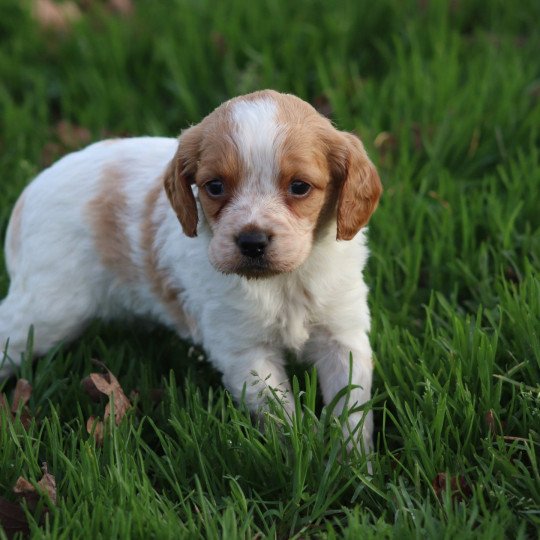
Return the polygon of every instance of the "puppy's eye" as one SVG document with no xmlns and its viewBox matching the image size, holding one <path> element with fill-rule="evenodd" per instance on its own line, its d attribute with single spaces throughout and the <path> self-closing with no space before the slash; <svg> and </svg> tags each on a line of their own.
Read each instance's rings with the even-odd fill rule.
<svg viewBox="0 0 540 540">
<path fill-rule="evenodd" d="M 311 189 L 311 185 L 303 181 L 299 180 L 293 180 L 289 187 L 289 192 L 294 196 L 300 197 L 306 195 Z"/>
<path fill-rule="evenodd" d="M 207 193 L 212 197 L 218 197 L 223 195 L 225 191 L 225 187 L 223 181 L 219 179 L 213 179 L 206 183 L 204 187 Z"/>
</svg>

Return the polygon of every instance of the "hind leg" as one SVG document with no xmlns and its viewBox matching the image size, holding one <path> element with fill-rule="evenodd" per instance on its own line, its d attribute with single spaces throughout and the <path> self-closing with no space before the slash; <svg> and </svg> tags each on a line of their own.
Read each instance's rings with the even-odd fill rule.
<svg viewBox="0 0 540 540">
<path fill-rule="evenodd" d="M 0 380 L 12 374 L 19 365 L 26 350 L 30 327 L 33 326 L 33 356 L 39 356 L 44 354 L 57 343 L 69 341 L 76 337 L 93 317 L 95 312 L 95 300 L 87 290 L 69 287 L 67 283 L 41 283 L 41 287 L 31 287 L 31 282 L 24 285 L 19 281 L 13 281 L 10 287 L 8 295 L 0 305 Z"/>
</svg>

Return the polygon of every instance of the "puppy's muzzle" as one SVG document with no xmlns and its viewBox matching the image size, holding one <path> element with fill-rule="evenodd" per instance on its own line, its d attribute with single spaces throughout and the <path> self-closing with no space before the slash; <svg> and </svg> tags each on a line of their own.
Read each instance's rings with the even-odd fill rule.
<svg viewBox="0 0 540 540">
<path fill-rule="evenodd" d="M 240 233 L 235 240 L 238 247 L 241 253 L 248 258 L 255 259 L 263 257 L 270 242 L 270 238 L 268 234 L 262 231 L 255 230 L 251 230 Z"/>
</svg>

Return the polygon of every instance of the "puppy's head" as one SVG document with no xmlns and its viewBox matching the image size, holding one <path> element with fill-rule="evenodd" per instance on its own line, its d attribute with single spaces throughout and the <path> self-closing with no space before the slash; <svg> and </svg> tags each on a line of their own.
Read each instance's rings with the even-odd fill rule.
<svg viewBox="0 0 540 540">
<path fill-rule="evenodd" d="M 223 104 L 199 123 L 180 134 L 178 149 L 165 174 L 165 190 L 186 235 L 196 237 L 198 217 L 192 184 L 196 184 L 201 206 L 212 233 L 209 249 L 210 260 L 218 271 L 254 277 L 261 277 L 294 270 L 304 262 L 310 253 L 313 242 L 321 230 L 335 222 L 337 240 L 351 240 L 368 221 L 377 204 L 382 190 L 379 177 L 360 140 L 352 134 L 338 131 L 310 105 L 296 97 L 271 91 L 262 91 L 233 99 Z"/>
</svg>

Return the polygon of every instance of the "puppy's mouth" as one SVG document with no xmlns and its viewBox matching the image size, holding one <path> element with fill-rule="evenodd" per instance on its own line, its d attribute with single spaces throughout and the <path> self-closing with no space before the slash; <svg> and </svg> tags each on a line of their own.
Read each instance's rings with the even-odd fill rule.
<svg viewBox="0 0 540 540">
<path fill-rule="evenodd" d="M 234 271 L 237 274 L 252 279 L 266 278 L 269 277 L 274 276 L 282 272 L 271 264 L 265 256 L 255 258 L 247 257 L 242 257 Z"/>
</svg>

